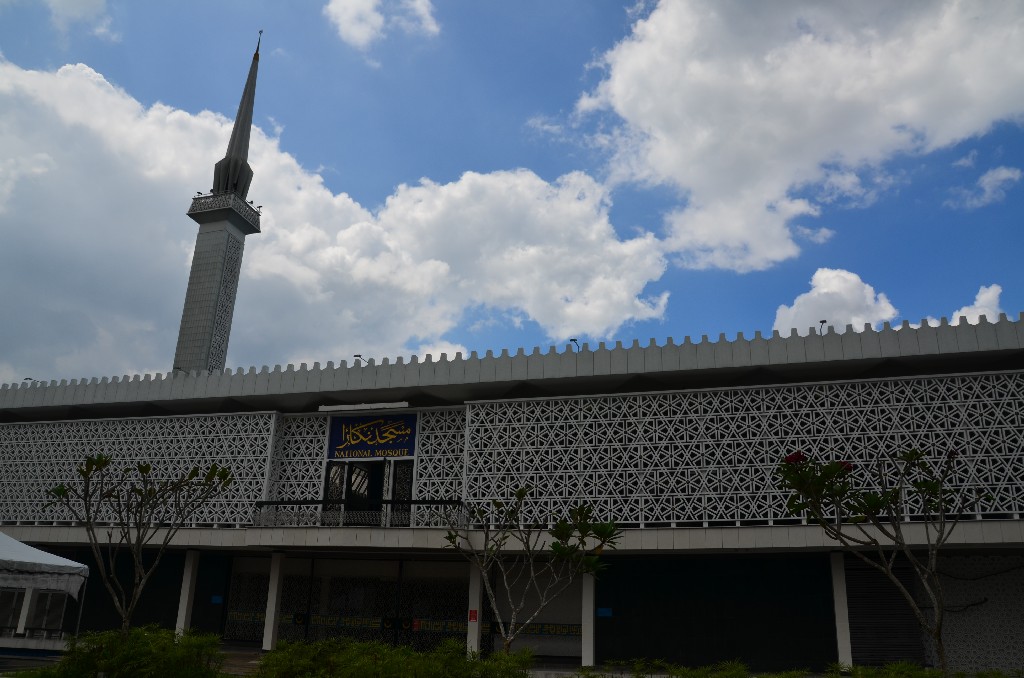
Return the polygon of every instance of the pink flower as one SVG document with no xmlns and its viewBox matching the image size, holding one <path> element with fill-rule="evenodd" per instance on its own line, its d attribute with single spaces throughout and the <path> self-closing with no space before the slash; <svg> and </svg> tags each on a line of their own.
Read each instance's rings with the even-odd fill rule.
<svg viewBox="0 0 1024 678">
<path fill-rule="evenodd" d="M 853 464 L 847 461 L 840 461 L 839 464 L 842 470 L 846 473 L 852 472 L 854 468 Z"/>
<path fill-rule="evenodd" d="M 807 457 L 801 452 L 795 452 L 788 455 L 784 458 L 784 463 L 792 465 L 793 464 L 798 464 L 806 461 Z"/>
</svg>

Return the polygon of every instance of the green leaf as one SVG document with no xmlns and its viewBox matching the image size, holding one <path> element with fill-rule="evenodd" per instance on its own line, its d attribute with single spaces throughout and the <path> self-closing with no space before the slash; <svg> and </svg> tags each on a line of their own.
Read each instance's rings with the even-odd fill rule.
<svg viewBox="0 0 1024 678">
<path fill-rule="evenodd" d="M 621 534 L 621 529 L 613 522 L 606 522 L 604 523 L 595 523 L 592 527 L 594 537 L 603 544 L 613 544 Z"/>
<path fill-rule="evenodd" d="M 561 542 L 566 542 L 573 538 L 575 531 L 569 523 L 563 519 L 558 521 L 549 532 L 553 538 Z"/>
</svg>

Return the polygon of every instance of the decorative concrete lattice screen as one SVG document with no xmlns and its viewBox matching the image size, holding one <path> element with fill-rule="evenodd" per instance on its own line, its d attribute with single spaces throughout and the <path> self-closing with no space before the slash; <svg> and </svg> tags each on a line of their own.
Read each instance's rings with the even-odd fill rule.
<svg viewBox="0 0 1024 678">
<path fill-rule="evenodd" d="M 327 443 L 328 415 L 292 416 L 280 417 L 272 468 L 269 498 L 278 501 L 321 500 L 323 489 L 323 467 Z M 423 411 L 418 413 L 418 447 L 415 459 L 417 479 L 413 498 L 421 500 L 442 500 L 461 499 L 464 462 L 465 412 L 461 409 Z M 318 524 L 318 510 L 282 507 L 273 510 L 282 515 L 277 520 L 286 524 Z M 436 509 L 418 508 L 413 511 L 413 525 L 443 524 L 443 519 Z"/>
<path fill-rule="evenodd" d="M 984 667 L 1009 672 L 1024 666 L 1024 643 L 1019 642 L 1024 635 L 1024 617 L 1020 612 L 1024 605 L 1024 557 L 1017 555 L 990 554 L 962 555 L 943 555 L 941 561 L 942 580 L 947 608 L 944 624 L 944 636 L 950 669 L 968 670 Z M 931 638 L 922 633 L 927 659 L 932 666 L 938 666 L 937 653 Z M 921 605 L 930 604 L 919 589 L 916 594 Z"/>
<path fill-rule="evenodd" d="M 852 462 L 863 470 L 881 454 L 913 447 L 938 454 L 958 452 L 961 476 L 986 487 L 993 497 L 979 508 L 981 516 L 1017 516 L 1024 510 L 1024 376 L 1020 372 L 956 377 L 920 378 L 656 394 L 480 403 L 469 405 L 467 491 L 470 502 L 509 497 L 517 486 L 533 486 L 535 517 L 540 520 L 563 514 L 567 506 L 584 499 L 601 515 L 626 525 L 665 526 L 760 524 L 785 518 L 784 495 L 774 484 L 773 469 L 786 453 L 800 451 Z"/>
<path fill-rule="evenodd" d="M 436 501 L 459 500 L 463 498 L 463 487 L 466 427 L 466 413 L 464 409 L 426 411 L 419 414 L 418 445 L 414 499 Z M 446 526 L 444 512 L 435 508 L 417 508 L 413 512 L 415 525 Z"/>
<path fill-rule="evenodd" d="M 253 501 L 261 496 L 266 479 L 266 466 L 273 434 L 274 416 L 271 412 L 250 414 L 138 418 L 0 425 L 0 522 L 70 521 L 73 517 L 54 507 L 45 509 L 47 489 L 75 477 L 75 467 L 88 455 L 102 452 L 113 456 L 118 463 L 152 462 L 155 474 L 179 475 L 194 466 L 207 467 L 212 463 L 229 466 L 235 481 L 221 496 L 202 507 L 194 519 L 195 524 L 234 525 L 248 523 L 251 518 Z"/>
<path fill-rule="evenodd" d="M 272 500 L 287 501 L 317 500 L 321 498 L 323 483 L 322 475 L 327 445 L 327 430 L 329 418 L 324 415 L 282 416 L 279 421 L 268 498 Z"/>
</svg>

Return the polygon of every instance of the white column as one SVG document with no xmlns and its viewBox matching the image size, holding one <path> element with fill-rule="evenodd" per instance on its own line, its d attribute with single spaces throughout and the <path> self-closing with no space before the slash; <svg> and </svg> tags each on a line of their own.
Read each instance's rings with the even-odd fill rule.
<svg viewBox="0 0 1024 678">
<path fill-rule="evenodd" d="M 836 631 L 837 637 L 838 663 L 845 665 L 852 665 L 852 649 L 851 645 L 847 593 L 845 573 L 844 556 L 843 552 L 832 552 L 830 556 Z"/>
<path fill-rule="evenodd" d="M 581 630 L 581 666 L 595 666 L 595 580 L 592 574 L 584 574 L 582 579 Z"/>
<path fill-rule="evenodd" d="M 466 643 L 468 652 L 480 652 L 482 623 L 481 625 L 482 611 L 481 606 L 483 601 L 481 572 L 475 564 L 471 564 L 470 568 L 467 623 L 467 636 Z"/>
<path fill-rule="evenodd" d="M 21 635 L 25 634 L 28 619 L 35 604 L 37 596 L 37 591 L 33 588 L 27 588 L 24 594 L 22 606 L 16 631 L 16 635 Z"/>
<path fill-rule="evenodd" d="M 190 549 L 186 553 L 180 598 L 175 629 L 177 635 L 181 635 L 190 628 L 199 559 L 199 554 L 197 550 Z"/>
<path fill-rule="evenodd" d="M 272 554 L 263 640 L 262 649 L 266 651 L 272 650 L 276 646 L 278 631 L 278 621 L 283 580 L 283 563 L 284 553 L 276 552 Z"/>
</svg>

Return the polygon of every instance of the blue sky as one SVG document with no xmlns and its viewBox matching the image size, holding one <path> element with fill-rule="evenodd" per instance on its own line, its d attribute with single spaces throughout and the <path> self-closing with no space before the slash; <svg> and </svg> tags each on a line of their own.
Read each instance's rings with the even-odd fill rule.
<svg viewBox="0 0 1024 678">
<path fill-rule="evenodd" d="M 533 1 L 355 0 L 142 3 L 110 0 L 0 0 L 0 378 L 0 382 L 168 371 L 173 353 L 196 228 L 184 213 L 195 190 L 206 190 L 224 148 L 259 29 L 264 29 L 250 162 L 256 175 L 249 196 L 264 206 L 263 234 L 248 237 L 228 357 L 229 366 L 277 364 L 509 349 L 586 341 L 622 341 L 800 331 L 825 319 L 839 330 L 963 315 L 1016 316 L 1024 307 L 1020 261 L 1024 116 L 1024 8 L 1015 3 L 889 2 L 810 3 Z"/>
</svg>

